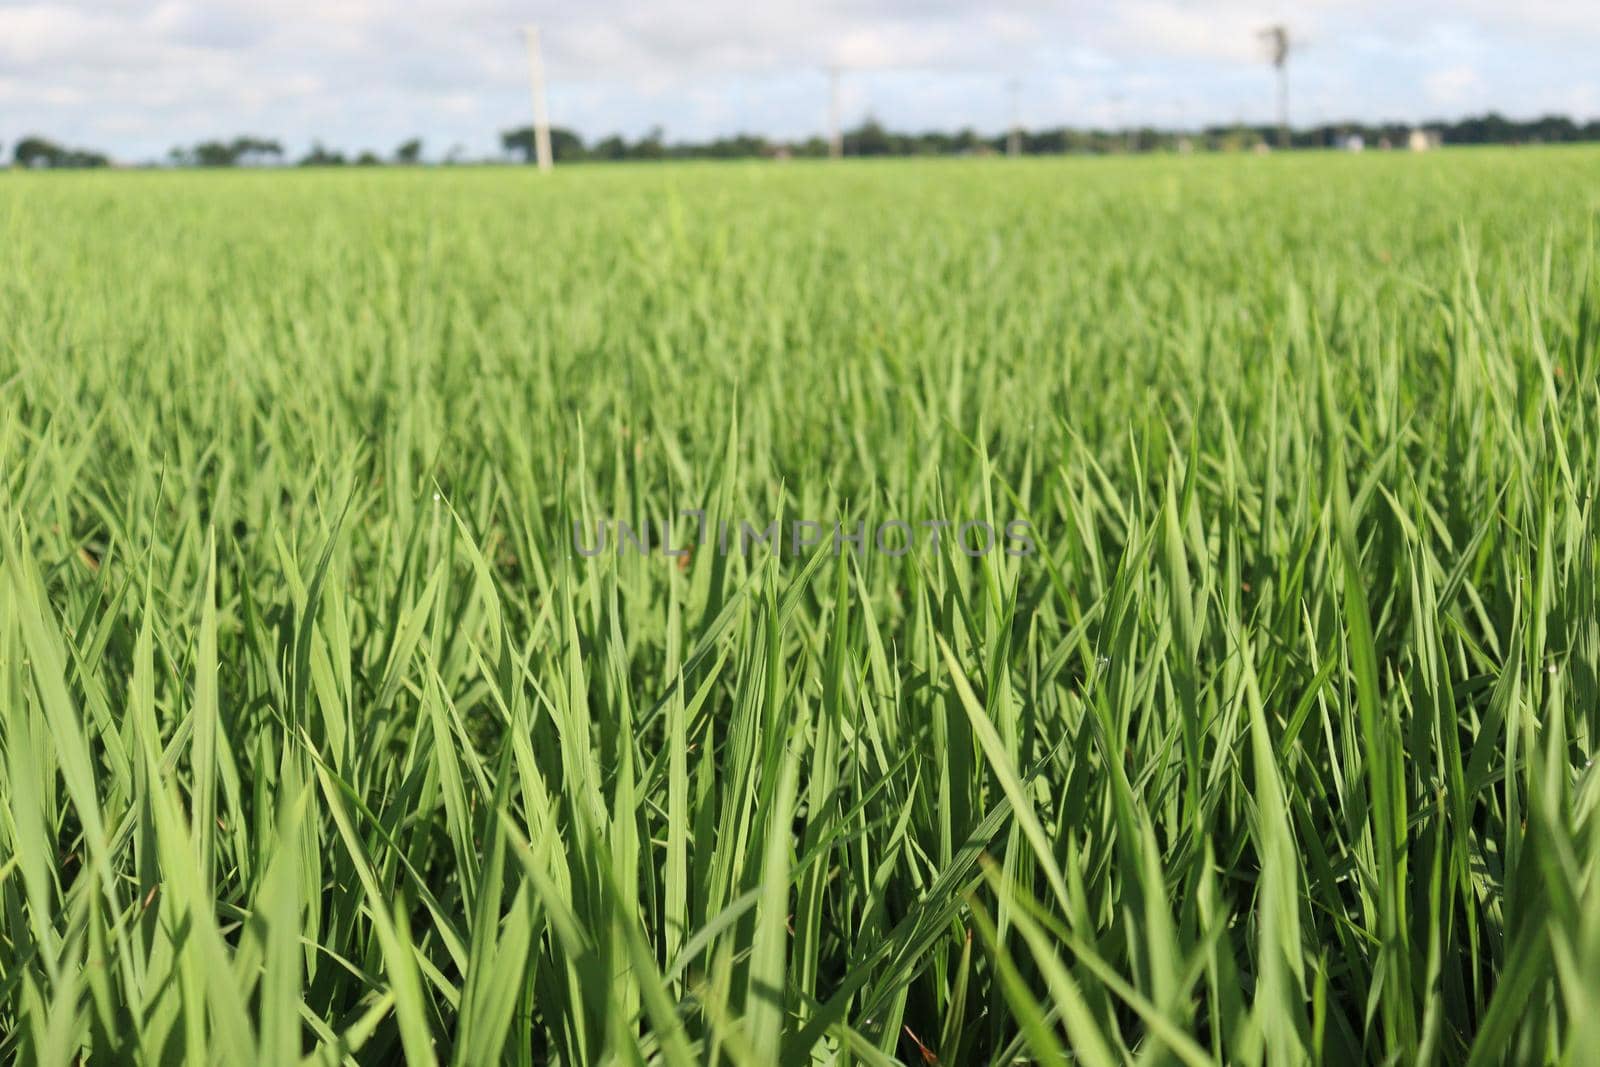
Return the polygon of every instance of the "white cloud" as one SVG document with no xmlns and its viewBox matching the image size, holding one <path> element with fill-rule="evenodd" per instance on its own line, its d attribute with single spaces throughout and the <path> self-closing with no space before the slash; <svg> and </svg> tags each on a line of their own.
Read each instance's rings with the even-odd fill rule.
<svg viewBox="0 0 1600 1067">
<path fill-rule="evenodd" d="M 1423 85 L 1431 102 L 1446 107 L 1459 107 L 1471 105 L 1480 95 L 1484 87 L 1483 77 L 1475 67 L 1468 65 L 1458 65 L 1433 71 L 1424 77 Z"/>
</svg>

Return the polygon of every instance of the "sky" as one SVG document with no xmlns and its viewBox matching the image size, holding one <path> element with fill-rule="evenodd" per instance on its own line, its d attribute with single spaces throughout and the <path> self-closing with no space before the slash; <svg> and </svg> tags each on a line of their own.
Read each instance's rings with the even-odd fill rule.
<svg viewBox="0 0 1600 1067">
<path fill-rule="evenodd" d="M 1056 0 L 670 0 L 410 0 L 0 0 L 0 143 L 35 133 L 131 162 L 162 159 L 172 146 L 246 133 L 278 139 L 293 153 L 317 141 L 349 151 L 388 151 L 411 136 L 423 137 L 430 159 L 456 151 L 475 158 L 499 152 L 499 131 L 528 123 L 531 110 L 522 24 L 541 26 L 552 121 L 593 139 L 616 131 L 633 138 L 658 125 L 669 140 L 695 140 L 741 131 L 795 139 L 824 132 L 828 117 L 828 66 L 842 65 L 841 98 L 846 125 L 872 115 L 894 128 L 1000 131 L 1016 116 L 1028 127 L 1146 124 L 1179 127 L 1274 120 L 1274 81 L 1258 31 L 1281 21 L 1298 43 L 1290 61 L 1291 119 L 1297 125 L 1350 119 L 1416 121 L 1497 111 L 1520 118 L 1557 111 L 1585 121 L 1600 114 L 1600 0 Z"/>
</svg>

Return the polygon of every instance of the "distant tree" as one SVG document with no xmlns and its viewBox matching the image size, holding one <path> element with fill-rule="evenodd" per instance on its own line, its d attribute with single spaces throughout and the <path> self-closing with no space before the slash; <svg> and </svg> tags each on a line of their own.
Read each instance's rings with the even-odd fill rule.
<svg viewBox="0 0 1600 1067">
<path fill-rule="evenodd" d="M 666 153 L 664 145 L 664 131 L 659 125 L 651 128 L 644 137 L 632 146 L 627 158 L 640 159 L 658 160 L 665 157 Z"/>
<path fill-rule="evenodd" d="M 555 162 L 577 161 L 589 157 L 583 140 L 575 131 L 560 127 L 551 127 L 550 134 L 552 156 Z M 525 162 L 534 162 L 536 154 L 535 134 L 531 125 L 501 132 L 501 143 L 504 151 L 519 157 Z"/>
<path fill-rule="evenodd" d="M 880 122 L 869 115 L 860 126 L 844 134 L 844 150 L 847 155 L 872 156 L 892 155 L 895 147 L 894 139 Z"/>
<path fill-rule="evenodd" d="M 238 156 L 232 145 L 218 141 L 206 141 L 196 145 L 190 153 L 191 165 L 202 167 L 231 167 L 237 164 Z"/>
<path fill-rule="evenodd" d="M 629 147 L 626 141 L 622 136 L 614 134 L 596 143 L 591 151 L 592 158 L 603 160 L 619 161 L 628 158 Z"/>
<path fill-rule="evenodd" d="M 309 153 L 300 159 L 298 165 L 305 167 L 328 166 L 340 166 L 345 164 L 346 160 L 343 154 L 337 151 L 326 149 L 320 142 L 316 142 Z"/>
<path fill-rule="evenodd" d="M 535 130 L 530 126 L 503 131 L 501 135 L 502 148 L 506 153 L 520 156 L 523 162 L 531 162 L 535 159 L 536 147 Z"/>
<path fill-rule="evenodd" d="M 1030 154 L 1050 154 L 1067 152 L 1070 146 L 1069 131 L 1062 129 L 1030 131 L 1024 132 L 1024 152 Z"/>
<path fill-rule="evenodd" d="M 412 138 L 398 145 L 394 153 L 394 160 L 397 164 L 406 165 L 414 165 L 419 162 L 423 147 L 423 141 L 418 138 Z"/>
<path fill-rule="evenodd" d="M 552 155 L 555 161 L 580 161 L 588 155 L 584 140 L 575 132 L 561 127 L 553 127 L 550 132 Z"/>
<path fill-rule="evenodd" d="M 29 168 L 94 168 L 109 166 L 109 159 L 103 154 L 87 150 L 65 148 L 42 137 L 30 136 L 19 141 L 13 149 L 13 159 L 18 166 Z"/>
<path fill-rule="evenodd" d="M 978 151 L 983 145 L 982 140 L 976 132 L 969 128 L 962 128 L 951 141 L 951 150 L 959 153 L 968 154 Z"/>
<path fill-rule="evenodd" d="M 232 167 L 242 165 L 260 165 L 283 158 L 283 149 L 280 143 L 274 140 L 245 135 L 236 137 L 232 141 L 210 140 L 198 143 L 191 148 L 174 147 L 168 154 L 169 161 L 175 166 L 218 167 Z"/>
<path fill-rule="evenodd" d="M 274 161 L 279 161 L 283 158 L 284 152 L 282 145 L 275 140 L 249 136 L 242 136 L 235 139 L 230 146 L 236 163 L 243 165 L 259 165 Z"/>
<path fill-rule="evenodd" d="M 46 167 L 51 165 L 51 161 L 60 154 L 61 149 L 52 142 L 36 136 L 28 136 L 18 142 L 13 151 L 14 162 L 19 166 L 27 168 Z"/>
<path fill-rule="evenodd" d="M 668 158 L 681 159 L 701 158 L 720 159 L 755 158 L 771 154 L 775 147 L 764 138 L 750 134 L 738 134 L 704 143 L 681 143 L 665 146 L 664 153 Z"/>
<path fill-rule="evenodd" d="M 376 166 L 381 165 L 382 161 L 376 153 L 370 150 L 363 150 L 355 160 L 355 164 L 361 166 Z"/>
</svg>

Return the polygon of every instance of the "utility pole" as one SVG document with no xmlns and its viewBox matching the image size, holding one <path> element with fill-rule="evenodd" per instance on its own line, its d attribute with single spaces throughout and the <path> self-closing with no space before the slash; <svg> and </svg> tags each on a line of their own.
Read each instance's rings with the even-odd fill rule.
<svg viewBox="0 0 1600 1067">
<path fill-rule="evenodd" d="M 1007 140 L 1007 156 L 1013 158 L 1019 158 L 1021 154 L 1022 126 L 1021 128 L 1019 97 L 1020 83 L 1014 79 L 1007 83 L 1010 99 L 1010 124 Z"/>
<path fill-rule="evenodd" d="M 843 139 L 841 127 L 841 67 L 835 64 L 828 67 L 830 83 L 829 146 L 829 155 L 831 159 L 840 159 L 843 155 Z"/>
<path fill-rule="evenodd" d="M 1291 50 L 1291 41 L 1287 27 L 1278 23 L 1263 30 L 1257 35 L 1265 44 L 1271 61 L 1277 73 L 1278 140 L 1281 148 L 1290 148 L 1289 119 L 1289 93 L 1287 63 Z"/>
<path fill-rule="evenodd" d="M 534 146 L 538 168 L 542 171 L 550 171 L 553 164 L 548 113 L 546 103 L 544 73 L 541 55 L 539 30 L 536 26 L 528 25 L 523 29 L 528 51 L 534 122 Z"/>
</svg>

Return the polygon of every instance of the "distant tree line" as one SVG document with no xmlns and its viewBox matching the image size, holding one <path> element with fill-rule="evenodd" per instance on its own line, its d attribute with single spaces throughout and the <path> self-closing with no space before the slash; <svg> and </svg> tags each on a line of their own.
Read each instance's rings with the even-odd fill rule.
<svg viewBox="0 0 1600 1067">
<path fill-rule="evenodd" d="M 263 165 L 283 160 L 284 151 L 280 143 L 275 140 L 242 135 L 229 142 L 213 141 L 200 142 L 191 148 L 175 147 L 169 151 L 168 161 L 176 166 L 209 167 L 230 167 L 242 165 Z"/>
<path fill-rule="evenodd" d="M 1552 115 L 1524 121 L 1512 120 L 1492 112 L 1483 116 L 1466 118 L 1455 122 L 1424 122 L 1421 128 L 1437 133 L 1444 144 L 1456 145 L 1527 144 L 1556 144 L 1600 141 L 1600 119 L 1581 124 L 1565 116 Z M 1407 123 L 1390 122 L 1374 124 L 1346 123 L 1321 125 L 1291 132 L 1291 144 L 1297 148 L 1335 147 L 1351 136 L 1360 136 L 1368 147 L 1386 142 L 1397 147 L 1404 146 L 1414 125 Z M 1271 126 L 1249 127 L 1247 133 L 1262 141 L 1277 143 L 1277 130 Z M 1206 130 L 1207 137 L 1221 136 L 1229 132 L 1219 128 Z"/>
<path fill-rule="evenodd" d="M 27 168 L 91 168 L 108 166 L 110 161 L 104 154 L 88 150 L 65 147 L 38 136 L 28 136 L 17 142 L 11 155 L 16 166 Z"/>
<path fill-rule="evenodd" d="M 191 148 L 175 147 L 169 153 L 168 162 L 175 166 L 212 167 L 228 167 L 277 164 L 287 162 L 286 154 L 278 141 L 245 136 L 229 142 L 213 141 L 200 142 Z M 319 141 L 303 156 L 293 162 L 301 166 L 336 166 L 347 165 L 374 166 L 388 163 L 408 165 L 420 162 L 423 145 L 422 139 L 412 138 L 399 145 L 387 159 L 368 149 L 348 158 L 342 151 L 327 148 Z"/>
<path fill-rule="evenodd" d="M 1173 151 L 1185 148 L 1208 151 L 1247 150 L 1259 144 L 1278 144 L 1278 131 L 1274 126 L 1241 124 L 1186 131 L 1146 127 L 1111 130 L 1063 127 L 1020 131 L 1019 151 L 1032 155 Z M 571 129 L 556 127 L 551 130 L 552 154 L 556 162 L 676 159 L 715 159 L 790 156 L 799 158 L 828 156 L 828 142 L 820 136 L 798 141 L 774 141 L 758 135 L 743 134 L 701 142 L 666 142 L 658 126 L 634 142 L 615 134 L 589 144 Z M 986 135 L 968 128 L 955 131 L 897 132 L 870 118 L 841 135 L 846 156 L 920 156 L 1001 154 L 1007 150 L 1008 134 Z M 1548 116 L 1521 122 L 1492 113 L 1454 122 L 1423 123 L 1446 144 L 1468 145 L 1600 142 L 1600 119 L 1582 125 L 1565 116 Z M 1414 125 L 1407 123 L 1349 123 L 1307 127 L 1291 132 L 1292 148 L 1337 148 L 1358 137 L 1368 147 L 1405 146 Z M 502 148 L 509 154 L 531 162 L 535 153 L 532 127 L 520 127 L 501 133 Z"/>
<path fill-rule="evenodd" d="M 423 141 L 418 138 L 412 138 L 397 146 L 392 155 L 385 159 L 372 150 L 364 150 L 349 158 L 339 150 L 326 148 L 319 142 L 315 143 L 310 151 L 296 162 L 300 166 L 376 166 L 388 164 L 397 165 L 414 165 L 420 163 L 423 149 Z"/>
<path fill-rule="evenodd" d="M 219 168 L 280 165 L 290 161 L 280 141 L 244 134 L 229 140 L 207 140 L 188 146 L 176 146 L 169 151 L 165 163 L 174 167 Z M 40 136 L 28 136 L 15 143 L 11 155 L 13 166 L 29 169 L 64 169 L 106 167 L 112 162 L 106 155 L 88 150 L 67 148 Z M 317 143 L 303 156 L 292 162 L 304 166 L 369 165 L 413 165 L 422 161 L 423 141 L 413 137 L 397 146 L 390 157 L 384 158 L 371 151 L 363 151 L 351 157 Z"/>
<path fill-rule="evenodd" d="M 697 142 L 669 142 L 659 126 L 633 141 L 617 133 L 591 142 L 573 130 L 557 127 L 550 130 L 553 157 L 558 162 L 643 160 L 826 157 L 829 143 L 822 136 L 782 142 L 750 133 Z M 1112 130 L 1063 127 L 1019 131 L 1019 150 L 1030 155 L 1243 150 L 1279 141 L 1275 126 L 1238 124 L 1185 131 L 1147 127 Z M 368 149 L 351 155 L 318 142 L 301 157 L 290 161 L 280 141 L 248 135 L 172 148 L 165 162 L 170 166 L 215 168 L 280 165 L 335 166 L 417 165 L 424 159 L 421 138 L 405 140 L 386 157 Z M 843 148 L 847 156 L 936 156 L 998 154 L 1007 150 L 1007 134 L 984 135 L 969 128 L 956 131 L 899 132 L 870 118 L 842 134 Z M 1600 142 L 1600 119 L 1582 124 L 1558 115 L 1518 121 L 1493 113 L 1456 121 L 1421 124 L 1448 145 Z M 1404 146 L 1414 126 L 1409 123 L 1329 123 L 1290 132 L 1291 147 L 1307 149 L 1339 147 L 1358 137 L 1367 147 Z M 28 169 L 104 167 L 111 161 L 101 152 L 65 147 L 39 136 L 27 136 L 12 146 L 13 165 Z M 500 138 L 503 154 L 531 162 L 535 153 L 533 129 L 525 126 L 504 131 Z M 462 162 L 460 149 L 452 149 L 445 162 Z"/>
</svg>

